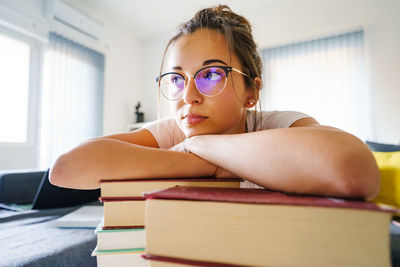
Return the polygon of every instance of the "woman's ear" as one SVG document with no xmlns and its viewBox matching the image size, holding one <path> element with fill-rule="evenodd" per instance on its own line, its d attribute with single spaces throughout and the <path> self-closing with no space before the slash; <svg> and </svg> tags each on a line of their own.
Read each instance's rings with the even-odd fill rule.
<svg viewBox="0 0 400 267">
<path fill-rule="evenodd" d="M 256 105 L 256 104 L 259 99 L 259 93 L 261 86 L 262 83 L 260 78 L 256 77 L 254 80 L 255 88 L 253 89 L 249 89 L 248 91 L 248 95 L 246 101 L 246 108 L 251 108 Z"/>
<path fill-rule="evenodd" d="M 262 82 L 260 78 L 259 77 L 255 77 L 257 78 L 254 78 L 254 82 L 256 86 L 257 91 L 257 95 L 259 95 L 259 92 L 262 86 Z"/>
</svg>

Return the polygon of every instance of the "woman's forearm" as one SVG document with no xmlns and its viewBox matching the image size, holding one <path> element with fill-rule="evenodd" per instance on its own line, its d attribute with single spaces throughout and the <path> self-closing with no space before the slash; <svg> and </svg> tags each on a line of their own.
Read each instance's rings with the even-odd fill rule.
<svg viewBox="0 0 400 267">
<path fill-rule="evenodd" d="M 300 128 L 279 129 L 269 130 L 245 134 L 231 135 L 213 135 L 197 136 L 190 139 L 187 144 L 191 152 L 241 177 L 271 189 L 292 192 L 348 197 L 357 197 L 370 198 L 376 195 L 379 189 L 379 171 L 372 155 L 363 143 L 355 137 L 342 131 L 320 127 L 298 127 Z"/>
<path fill-rule="evenodd" d="M 99 179 L 136 178 L 160 178 L 183 177 L 191 177 L 212 176 L 216 170 L 216 166 L 193 154 L 182 152 L 165 150 L 141 146 L 127 143 L 122 141 L 109 139 L 95 139 L 87 142 L 60 156 L 50 171 L 50 181 L 54 184 L 63 187 L 71 188 L 90 189 L 99 188 Z"/>
</svg>

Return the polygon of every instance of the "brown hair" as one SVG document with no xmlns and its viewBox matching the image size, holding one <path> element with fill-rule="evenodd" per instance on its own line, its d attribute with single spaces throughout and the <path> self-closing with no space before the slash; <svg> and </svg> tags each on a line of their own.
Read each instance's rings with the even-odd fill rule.
<svg viewBox="0 0 400 267">
<path fill-rule="evenodd" d="M 203 9 L 197 12 L 192 19 L 180 25 L 174 33 L 167 45 L 164 52 L 160 72 L 161 75 L 166 55 L 169 48 L 172 44 L 182 36 L 191 34 L 200 29 L 206 28 L 211 29 L 216 31 L 224 36 L 228 44 L 229 51 L 233 52 L 238 57 L 242 67 L 242 71 L 247 74 L 250 78 L 245 78 L 245 86 L 254 92 L 255 101 L 258 101 L 256 91 L 260 89 L 254 82 L 254 78 L 259 77 L 261 80 L 262 68 L 262 62 L 252 35 L 252 31 L 250 23 L 243 17 L 235 13 L 226 5 L 219 5 L 212 7 Z"/>
</svg>

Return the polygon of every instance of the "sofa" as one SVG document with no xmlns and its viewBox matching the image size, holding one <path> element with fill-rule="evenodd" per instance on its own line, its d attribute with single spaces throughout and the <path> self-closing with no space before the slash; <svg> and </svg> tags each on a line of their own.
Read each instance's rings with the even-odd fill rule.
<svg viewBox="0 0 400 267">
<path fill-rule="evenodd" d="M 30 209 L 37 193 L 47 176 L 47 171 L 43 170 L 23 170 L 21 171 L 0 171 L 0 242 L 2 245 L 0 252 L 0 266 L 86 266 L 96 266 L 96 258 L 90 256 L 96 245 L 96 236 L 93 229 L 60 229 L 52 225 L 53 221 L 79 208 L 82 204 L 72 206 L 68 205 L 61 205 L 64 207 L 55 207 L 43 209 Z M 101 205 L 98 201 L 88 203 L 92 205 Z M 65 190 L 60 188 L 54 190 Z M 57 201 L 53 203 L 61 203 Z"/>
</svg>

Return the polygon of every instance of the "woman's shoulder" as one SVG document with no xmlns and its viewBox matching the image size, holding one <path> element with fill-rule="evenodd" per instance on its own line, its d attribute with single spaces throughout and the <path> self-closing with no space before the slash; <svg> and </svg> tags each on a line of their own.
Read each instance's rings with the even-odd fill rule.
<svg viewBox="0 0 400 267">
<path fill-rule="evenodd" d="M 147 124 L 143 127 L 147 129 L 149 128 L 158 127 L 168 127 L 168 128 L 177 126 L 175 120 L 172 118 L 161 118 L 163 119 L 156 120 L 146 123 Z"/>
<path fill-rule="evenodd" d="M 247 115 L 247 121 L 248 129 L 253 129 L 255 125 L 257 130 L 262 130 L 280 128 L 287 128 L 299 119 L 311 117 L 304 113 L 296 111 L 282 111 L 274 110 L 272 111 L 249 111 Z"/>
</svg>

